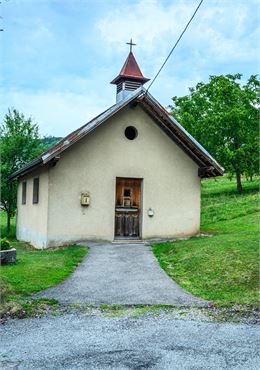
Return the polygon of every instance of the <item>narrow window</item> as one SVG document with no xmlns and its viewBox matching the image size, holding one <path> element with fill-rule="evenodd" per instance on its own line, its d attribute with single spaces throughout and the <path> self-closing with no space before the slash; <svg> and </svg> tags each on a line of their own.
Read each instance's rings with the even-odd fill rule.
<svg viewBox="0 0 260 370">
<path fill-rule="evenodd" d="M 27 185 L 26 181 L 23 181 L 22 184 L 22 204 L 26 204 L 26 191 Z"/>
<path fill-rule="evenodd" d="M 39 178 L 34 178 L 33 181 L 33 204 L 37 204 L 39 201 Z"/>
</svg>

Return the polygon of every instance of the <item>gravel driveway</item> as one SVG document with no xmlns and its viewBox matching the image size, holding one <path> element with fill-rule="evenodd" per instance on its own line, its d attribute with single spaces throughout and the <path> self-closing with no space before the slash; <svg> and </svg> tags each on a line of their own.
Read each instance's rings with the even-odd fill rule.
<svg viewBox="0 0 260 370">
<path fill-rule="evenodd" d="M 179 320 L 175 320 L 168 314 L 162 312 L 155 314 L 147 314 L 137 317 L 107 317 L 103 315 L 78 313 L 68 313 L 61 316 L 48 316 L 36 319 L 11 320 L 2 326 L 0 364 L 0 369 L 34 370 L 52 369 L 57 370 L 142 370 L 212 370 L 219 369 L 254 370 L 259 369 L 259 328 L 256 326 L 236 324 L 224 324 Z"/>
<path fill-rule="evenodd" d="M 58 299 L 62 303 L 70 303 L 78 301 L 94 304 L 100 304 L 104 303 L 109 304 L 161 304 L 184 305 L 204 305 L 206 302 L 182 290 L 160 267 L 149 246 L 142 244 L 93 244 L 90 248 L 89 252 L 83 261 L 72 275 L 63 283 L 37 294 L 36 297 L 49 297 Z"/>
</svg>

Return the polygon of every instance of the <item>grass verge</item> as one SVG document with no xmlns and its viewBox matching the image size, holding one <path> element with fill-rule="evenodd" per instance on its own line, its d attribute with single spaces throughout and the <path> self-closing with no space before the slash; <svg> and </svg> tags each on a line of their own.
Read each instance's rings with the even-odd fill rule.
<svg viewBox="0 0 260 370">
<path fill-rule="evenodd" d="M 79 312 L 85 315 L 96 315 L 101 314 L 103 316 L 111 318 L 120 317 L 143 318 L 151 315 L 159 319 L 163 316 L 167 315 L 174 319 L 183 320 L 193 320 L 201 322 L 227 322 L 253 324 L 259 324 L 260 320 L 259 310 L 255 307 L 235 305 L 230 307 L 219 307 L 216 305 L 208 305 L 203 307 L 189 306 L 167 305 L 163 304 L 149 305 L 142 304 L 132 305 L 108 304 L 102 304 L 98 306 L 94 305 L 84 304 L 84 302 L 75 302 L 62 312 Z"/>
<path fill-rule="evenodd" d="M 5 265 L 1 266 L 1 276 L 0 280 L 1 288 L 0 313 L 2 317 L 8 315 L 14 317 L 14 316 L 23 317 L 38 313 L 49 307 L 54 308 L 58 305 L 57 301 L 47 299 L 43 300 L 39 299 L 35 300 L 30 299 L 31 294 L 50 287 L 64 280 L 70 273 L 74 271 L 87 252 L 87 248 L 76 246 L 75 245 L 52 250 L 37 250 L 33 248 L 27 243 L 13 240 L 12 244 L 17 250 L 17 262 L 13 265 Z"/>
<path fill-rule="evenodd" d="M 248 305 L 258 305 L 259 299 L 259 226 L 258 179 L 252 182 L 244 182 L 245 192 L 241 195 L 237 194 L 235 188 L 235 182 L 224 177 L 217 180 L 213 179 L 202 181 L 202 224 L 200 229 L 204 232 L 213 233 L 213 237 L 195 237 L 190 240 L 157 244 L 151 246 L 162 268 L 178 283 L 186 290 L 199 297 L 215 302 L 220 305 L 231 305 L 235 304 Z"/>
<path fill-rule="evenodd" d="M 156 312 L 162 310 L 166 311 L 178 307 L 174 305 L 157 304 L 155 305 L 136 304 L 134 305 L 106 304 L 101 304 L 98 308 L 102 313 L 106 313 L 104 314 L 109 317 L 120 316 L 130 315 L 134 317 L 136 316 L 140 316 L 147 313 Z"/>
</svg>

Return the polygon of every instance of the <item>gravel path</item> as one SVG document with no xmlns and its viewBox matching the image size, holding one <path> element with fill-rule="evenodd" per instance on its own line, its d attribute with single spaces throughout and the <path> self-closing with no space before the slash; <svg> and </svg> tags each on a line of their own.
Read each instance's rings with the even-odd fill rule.
<svg viewBox="0 0 260 370">
<path fill-rule="evenodd" d="M 160 267 L 149 246 L 142 244 L 93 244 L 84 260 L 72 275 L 63 283 L 37 294 L 36 297 L 49 297 L 58 299 L 62 303 L 70 303 L 78 301 L 94 304 L 161 304 L 184 305 L 204 305 L 206 302 L 184 291 L 173 281 L 167 275 Z"/>
<path fill-rule="evenodd" d="M 259 328 L 255 325 L 227 324 L 211 323 L 180 320 L 174 320 L 171 315 L 163 312 L 135 317 L 107 317 L 103 315 L 78 313 L 73 312 L 58 316 L 47 316 L 37 319 L 10 320 L 1 328 L 1 344 L 0 365 L 1 369 L 34 370 L 53 369 L 77 370 L 81 369 L 96 370 L 188 370 L 219 369 L 254 370 L 259 369 L 260 359 L 258 355 L 259 347 Z"/>
</svg>

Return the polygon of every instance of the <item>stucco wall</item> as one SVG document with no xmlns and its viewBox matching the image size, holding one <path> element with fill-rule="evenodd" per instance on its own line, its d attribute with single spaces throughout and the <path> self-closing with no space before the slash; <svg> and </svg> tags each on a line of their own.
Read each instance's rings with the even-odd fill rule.
<svg viewBox="0 0 260 370">
<path fill-rule="evenodd" d="M 37 248 L 46 248 L 47 244 L 47 225 L 48 203 L 48 170 L 44 168 L 44 170 L 33 173 L 21 179 L 18 184 L 17 205 L 17 222 L 16 233 L 17 239 L 27 241 Z M 33 178 L 39 177 L 39 202 L 34 205 L 32 201 L 33 197 Z M 22 182 L 27 181 L 27 189 L 26 204 L 22 204 Z"/>
<path fill-rule="evenodd" d="M 197 174 L 198 167 L 138 106 L 134 109 L 126 108 L 62 154 L 60 160 L 55 167 L 49 169 L 49 198 L 48 245 L 58 245 L 75 240 L 94 239 L 113 240 L 114 236 L 115 188 L 116 177 L 143 178 L 142 205 L 143 210 L 142 219 L 142 239 L 179 236 L 196 234 L 199 230 L 200 220 L 200 180 Z M 132 141 L 125 138 L 124 131 L 129 124 L 136 127 L 138 131 L 138 137 Z M 80 198 L 81 192 L 90 191 L 91 197 L 90 206 L 85 208 L 80 205 Z M 146 211 L 151 207 L 154 211 L 154 218 L 149 218 Z"/>
</svg>

